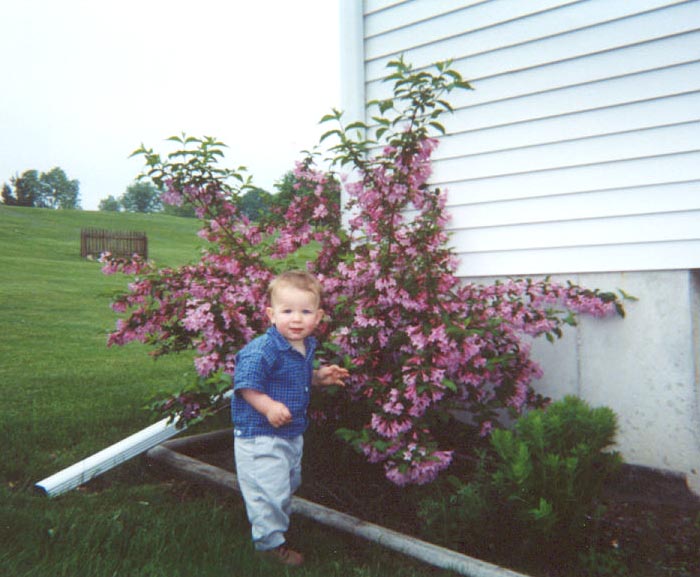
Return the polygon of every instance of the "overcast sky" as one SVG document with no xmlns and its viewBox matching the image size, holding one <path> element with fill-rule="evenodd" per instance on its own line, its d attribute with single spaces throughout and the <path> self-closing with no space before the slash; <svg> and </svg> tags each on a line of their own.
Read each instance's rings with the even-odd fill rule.
<svg viewBox="0 0 700 577">
<path fill-rule="evenodd" d="M 143 167 L 141 158 L 127 158 L 142 143 L 163 152 L 171 151 L 164 139 L 183 131 L 195 136 L 215 136 L 228 145 L 227 166 L 247 165 L 255 184 L 272 191 L 273 185 L 301 157 L 300 151 L 314 147 L 322 130 L 317 121 L 334 107 L 339 107 L 339 28 L 337 0 L 46 0 L 0 1 L 0 184 L 30 168 L 43 172 L 59 165 L 71 179 L 79 179 L 82 209 L 95 211 L 101 198 L 121 195 Z"/>
</svg>

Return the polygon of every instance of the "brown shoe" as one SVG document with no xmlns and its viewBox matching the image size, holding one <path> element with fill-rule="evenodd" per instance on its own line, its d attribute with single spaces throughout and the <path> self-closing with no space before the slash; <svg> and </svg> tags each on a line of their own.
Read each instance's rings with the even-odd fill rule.
<svg viewBox="0 0 700 577">
<path fill-rule="evenodd" d="M 304 560 L 303 555 L 289 548 L 285 544 L 270 550 L 258 552 L 265 558 L 289 566 L 301 566 Z"/>
</svg>

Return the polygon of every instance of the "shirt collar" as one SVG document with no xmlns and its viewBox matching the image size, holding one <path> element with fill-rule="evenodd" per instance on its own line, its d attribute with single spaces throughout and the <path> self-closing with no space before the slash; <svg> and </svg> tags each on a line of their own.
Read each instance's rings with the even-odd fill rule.
<svg viewBox="0 0 700 577">
<path fill-rule="evenodd" d="M 279 350 L 296 350 L 281 334 L 274 325 L 269 327 L 266 333 L 268 336 Z M 312 336 L 304 338 L 305 349 L 306 347 L 307 356 L 315 351 L 317 344 L 317 339 Z"/>
</svg>

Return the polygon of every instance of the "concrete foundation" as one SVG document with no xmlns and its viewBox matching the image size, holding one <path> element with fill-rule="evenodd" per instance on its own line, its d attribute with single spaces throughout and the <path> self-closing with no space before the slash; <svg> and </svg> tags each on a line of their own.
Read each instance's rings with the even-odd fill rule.
<svg viewBox="0 0 700 577">
<path fill-rule="evenodd" d="M 533 356 L 544 368 L 544 377 L 534 385 L 538 391 L 557 400 L 570 393 L 579 396 L 594 406 L 608 406 L 618 414 L 619 428 L 617 448 L 627 463 L 655 468 L 686 475 L 688 487 L 700 495 L 700 271 L 659 271 L 570 275 L 553 278 L 560 281 L 570 280 L 585 287 L 614 291 L 620 289 L 639 300 L 626 302 L 627 318 L 596 319 L 581 317 L 579 327 L 567 329 L 564 338 L 553 344 L 538 338 L 533 345 Z"/>
</svg>

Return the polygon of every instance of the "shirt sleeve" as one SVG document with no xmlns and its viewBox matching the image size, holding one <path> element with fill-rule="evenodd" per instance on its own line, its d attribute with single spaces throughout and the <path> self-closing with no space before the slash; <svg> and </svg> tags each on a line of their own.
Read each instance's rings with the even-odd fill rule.
<svg viewBox="0 0 700 577">
<path fill-rule="evenodd" d="M 242 389 L 253 389 L 262 392 L 267 392 L 267 382 L 268 384 L 271 368 L 271 364 L 262 350 L 248 347 L 244 349 L 239 353 L 235 367 L 234 376 L 234 392 L 238 393 Z"/>
</svg>

